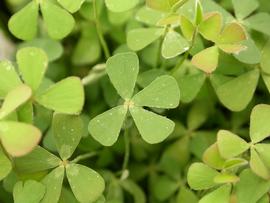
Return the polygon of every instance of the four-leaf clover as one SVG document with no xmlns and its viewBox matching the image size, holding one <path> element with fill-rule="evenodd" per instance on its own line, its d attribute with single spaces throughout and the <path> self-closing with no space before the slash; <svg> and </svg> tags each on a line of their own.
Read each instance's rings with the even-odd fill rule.
<svg viewBox="0 0 270 203">
<path fill-rule="evenodd" d="M 159 108 L 175 108 L 179 105 L 180 93 L 176 80 L 170 76 L 162 76 L 157 78 L 149 85 L 138 93 L 134 95 L 134 90 L 139 70 L 139 60 L 136 54 L 131 52 L 129 53 L 120 53 L 108 59 L 106 66 L 106 70 L 113 85 L 124 101 L 123 104 L 113 108 L 99 115 L 90 121 L 89 126 L 89 132 L 97 141 L 106 146 L 111 146 L 116 142 L 128 112 L 130 113 L 143 139 L 149 143 L 158 143 L 164 140 L 174 129 L 174 123 L 170 120 L 145 109 L 142 107 Z"/>
</svg>

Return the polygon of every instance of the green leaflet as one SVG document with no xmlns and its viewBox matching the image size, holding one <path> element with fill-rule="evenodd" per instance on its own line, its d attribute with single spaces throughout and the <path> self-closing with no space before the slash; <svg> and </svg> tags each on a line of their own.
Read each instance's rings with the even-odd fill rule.
<svg viewBox="0 0 270 203">
<path fill-rule="evenodd" d="M 106 64 L 106 70 L 111 81 L 120 96 L 124 99 L 129 99 L 132 97 L 137 78 L 139 70 L 139 60 L 136 54 L 134 53 L 120 53 L 108 59 L 108 60 Z"/>
<path fill-rule="evenodd" d="M 9 159 L 5 154 L 2 148 L 0 148 L 0 166 L 1 164 L 0 173 L 0 181 L 8 175 L 12 169 L 11 161 Z"/>
<path fill-rule="evenodd" d="M 163 117 L 139 107 L 134 107 L 130 109 L 130 112 L 139 131 L 143 139 L 147 142 L 151 144 L 153 144 L 161 142 L 164 140 L 173 132 L 175 124 L 170 120 L 164 117 Z"/>
<path fill-rule="evenodd" d="M 47 28 L 49 36 L 54 39 L 61 39 L 67 36 L 72 30 L 75 24 L 75 22 L 72 16 L 66 11 L 58 6 L 54 4 L 49 1 L 42 1 L 41 6 L 40 4 L 42 14 L 43 16 L 44 22 Z"/>
<path fill-rule="evenodd" d="M 153 42 L 155 41 L 162 36 L 164 32 L 164 28 L 137 28 L 139 29 L 135 29 L 128 32 L 127 37 L 127 43 L 129 48 L 135 51 L 141 50 L 142 49 L 149 45 Z"/>
<path fill-rule="evenodd" d="M 21 82 L 14 67 L 11 62 L 10 62 L 6 60 L 2 60 L 4 61 L 0 61 L 0 81 L 1 85 L 0 86 L 0 97 L 1 99 L 5 97 L 13 88 L 21 84 Z"/>
<path fill-rule="evenodd" d="M 72 155 L 77 147 L 81 139 L 83 132 L 83 124 L 84 124 L 81 118 L 82 117 L 69 115 L 59 114 L 55 114 L 53 118 L 52 126 L 53 130 L 53 134 L 58 151 L 62 159 L 65 160 L 69 159 Z"/>
<path fill-rule="evenodd" d="M 153 188 L 155 197 L 160 201 L 164 201 L 174 194 L 175 192 L 179 186 L 177 182 L 173 180 L 166 176 L 161 176 L 157 179 L 156 183 Z"/>
<path fill-rule="evenodd" d="M 59 167 L 50 172 L 48 175 L 46 175 L 42 182 L 46 187 L 46 192 L 41 202 L 42 203 L 57 203 L 60 197 L 61 192 L 62 188 L 63 180 L 65 172 L 65 171 L 63 166 L 59 166 Z"/>
<path fill-rule="evenodd" d="M 123 0 L 105 0 L 105 5 L 106 3 L 107 8 L 113 12 L 123 12 L 131 9 L 135 7 L 139 2 L 139 0 L 131 0 L 127 1 Z"/>
<path fill-rule="evenodd" d="M 262 57 L 260 63 L 261 67 L 263 71 L 264 72 L 268 74 L 270 74 L 270 63 L 268 57 L 270 53 L 270 41 L 268 41 L 264 47 L 262 51 Z"/>
<path fill-rule="evenodd" d="M 225 164 L 225 160 L 220 154 L 219 149 L 217 144 L 216 143 L 212 145 L 204 152 L 203 157 L 203 162 L 207 164 L 207 165 L 212 167 L 216 169 L 223 169 L 223 168 Z"/>
<path fill-rule="evenodd" d="M 267 123 L 269 122 L 267 121 L 270 115 L 270 109 L 269 105 L 260 104 L 262 105 L 258 105 L 253 108 L 250 118 L 250 137 L 253 143 L 257 143 L 269 136 L 270 132 L 270 127 Z"/>
<path fill-rule="evenodd" d="M 57 0 L 61 6 L 62 6 L 67 10 L 72 13 L 73 13 L 79 10 L 81 6 L 84 2 L 86 0 L 79 0 L 75 1 L 71 0 Z"/>
<path fill-rule="evenodd" d="M 35 127 L 31 125 L 12 121 L 0 121 L 0 139 L 2 144 L 7 152 L 11 155 L 15 157 L 22 156 L 28 153 L 33 150 L 33 149 L 38 143 L 41 138 L 41 132 Z M 20 140 L 24 139 L 24 141 L 23 142 Z"/>
<path fill-rule="evenodd" d="M 97 200 L 102 194 L 105 188 L 105 184 L 103 179 L 102 178 L 98 173 L 93 170 L 82 165 L 74 164 L 68 164 L 66 168 L 66 172 L 69 183 L 72 190 L 74 194 L 78 201 L 83 202 L 93 202 Z"/>
<path fill-rule="evenodd" d="M 29 40 L 33 39 L 36 35 L 37 34 L 38 16 L 39 5 L 36 1 L 32 1 L 28 4 L 18 12 L 13 15 L 10 19 L 8 25 L 9 29 L 13 35 L 14 35 L 18 38 L 24 40 Z"/>
<path fill-rule="evenodd" d="M 223 157 L 227 159 L 230 158 L 232 158 L 239 155 L 247 150 L 248 150 L 250 145 L 243 139 L 236 135 L 228 131 L 224 130 L 220 130 L 218 133 L 217 138 L 217 143 L 219 150 L 219 151 L 222 156 Z"/>
<path fill-rule="evenodd" d="M 267 180 L 268 178 L 269 180 L 270 175 L 269 170 L 265 165 L 263 161 L 260 157 L 258 153 L 257 153 L 255 149 L 251 148 L 250 165 L 251 170 L 257 175 L 260 177 L 261 177 Z"/>
<path fill-rule="evenodd" d="M 202 198 L 199 202 L 200 203 L 211 203 L 215 202 L 222 203 L 228 203 L 230 200 L 231 185 L 225 185 L 223 186 L 222 186 L 212 192 L 209 193 Z"/>
<path fill-rule="evenodd" d="M 42 199 L 44 195 L 46 190 L 44 185 L 36 181 L 32 180 L 27 180 L 29 181 L 23 182 L 21 181 L 17 182 L 13 189 L 14 203 L 39 203 L 41 199 Z"/>
<path fill-rule="evenodd" d="M 35 91 L 38 89 L 41 83 L 47 68 L 48 63 L 48 59 L 46 53 L 40 49 L 38 48 L 31 47 L 27 47 L 19 50 L 16 56 L 20 72 L 25 83 L 28 85 Z"/>
<path fill-rule="evenodd" d="M 55 111 L 60 113 L 73 114 L 77 114 L 81 112 L 84 102 L 84 93 L 83 86 L 80 79 L 76 77 L 69 77 L 51 86 L 40 94 L 35 97 L 36 101 L 47 108 Z"/>
<path fill-rule="evenodd" d="M 219 173 L 213 169 L 206 165 L 201 163 L 195 163 L 190 166 L 187 176 L 188 183 L 191 188 L 197 190 L 208 189 L 216 185 L 217 185 L 214 181 L 215 175 L 216 177 Z"/>
<path fill-rule="evenodd" d="M 233 5 L 235 13 L 236 16 L 238 20 L 241 20 L 247 17 L 259 7 L 259 4 L 257 0 L 232 0 Z"/>
<path fill-rule="evenodd" d="M 162 56 L 167 59 L 172 58 L 173 58 L 184 53 L 185 52 L 189 49 L 189 44 L 185 38 L 184 38 L 178 33 L 172 30 L 168 32 L 165 37 L 162 46 Z"/>
<path fill-rule="evenodd" d="M 176 80 L 171 76 L 161 76 L 156 78 L 153 82 L 133 97 L 132 100 L 137 106 L 143 106 L 159 108 L 176 108 L 179 104 L 180 93 Z"/>
<path fill-rule="evenodd" d="M 29 100 L 32 95 L 32 89 L 25 85 L 20 85 L 8 93 L 0 109 L 0 120 L 7 116 L 11 113 L 15 111 L 16 109 L 22 105 L 28 100 Z"/>
<path fill-rule="evenodd" d="M 107 111 L 102 114 L 99 115 L 90 121 L 88 128 L 90 133 L 95 139 L 101 143 L 106 146 L 110 146 L 114 144 L 116 142 L 122 127 L 127 111 L 127 109 L 123 106 L 118 106 Z"/>
<path fill-rule="evenodd" d="M 267 35 L 270 35 L 270 15 L 267 13 L 258 13 L 248 18 L 244 21 L 244 24 L 250 28 L 263 33 Z"/>
</svg>

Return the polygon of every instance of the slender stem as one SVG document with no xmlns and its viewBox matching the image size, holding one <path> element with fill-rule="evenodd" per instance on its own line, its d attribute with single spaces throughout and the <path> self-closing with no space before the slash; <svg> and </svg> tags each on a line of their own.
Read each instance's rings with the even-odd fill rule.
<svg viewBox="0 0 270 203">
<path fill-rule="evenodd" d="M 168 25 L 166 25 L 164 32 L 161 38 L 162 39 L 159 39 L 158 49 L 157 56 L 156 66 L 157 68 L 160 64 L 161 58 L 161 54 L 162 44 L 165 38 L 165 37 L 169 30 L 170 26 Z"/>
<path fill-rule="evenodd" d="M 98 64 L 92 68 L 88 75 L 83 78 L 82 81 L 83 85 L 85 86 L 91 84 L 95 82 L 99 79 L 105 75 L 106 75 L 106 69 L 105 71 L 106 65 L 104 64 Z"/>
<path fill-rule="evenodd" d="M 125 152 L 124 159 L 122 167 L 122 172 L 121 179 L 125 179 L 123 178 L 126 174 L 128 165 L 130 154 L 130 142 L 128 128 L 126 128 L 124 133 L 125 145 Z"/>
<path fill-rule="evenodd" d="M 93 157 L 99 154 L 97 153 L 99 152 L 92 152 L 84 154 L 78 156 L 73 160 L 69 163 L 76 163 L 82 160 L 88 159 Z"/>
<path fill-rule="evenodd" d="M 98 16 L 96 0 L 93 0 L 93 8 L 95 20 L 96 27 L 99 39 L 105 55 L 105 56 L 107 60 L 110 56 L 110 52 L 107 44 L 104 37 L 101 25 L 99 20 L 99 16 Z"/>
</svg>

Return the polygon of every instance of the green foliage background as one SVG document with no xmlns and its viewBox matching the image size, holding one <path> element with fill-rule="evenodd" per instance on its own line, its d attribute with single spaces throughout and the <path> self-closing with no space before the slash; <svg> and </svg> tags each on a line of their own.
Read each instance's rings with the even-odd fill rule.
<svg viewBox="0 0 270 203">
<path fill-rule="evenodd" d="M 0 202 L 31 203 L 145 203 L 269 203 L 270 179 L 270 102 L 270 0 L 1 0 L 0 6 Z"/>
</svg>

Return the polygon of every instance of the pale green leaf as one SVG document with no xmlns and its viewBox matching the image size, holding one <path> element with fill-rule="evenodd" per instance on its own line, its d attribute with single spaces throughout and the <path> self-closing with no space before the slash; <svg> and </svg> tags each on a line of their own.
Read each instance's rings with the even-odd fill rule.
<svg viewBox="0 0 270 203">
<path fill-rule="evenodd" d="M 72 30 L 75 24 L 75 22 L 71 14 L 70 14 L 66 11 L 53 3 L 49 1 L 42 1 L 41 5 L 40 6 L 44 21 L 48 31 L 48 34 L 51 38 L 56 39 L 61 39 L 67 36 Z"/>
<path fill-rule="evenodd" d="M 216 92 L 219 99 L 224 106 L 233 111 L 240 111 L 246 108 L 253 96 L 257 86 L 259 77 L 259 71 L 256 69 L 254 69 L 235 78 L 233 78 L 219 85 L 215 86 L 213 83 L 213 81 L 215 77 L 219 77 L 220 76 L 216 75 L 212 77 L 211 80 Z M 244 86 L 242 85 L 245 84 Z"/>
<path fill-rule="evenodd" d="M 168 11 L 172 8 L 173 8 L 173 6 L 179 3 L 181 4 L 181 2 L 186 2 L 183 0 L 146 0 L 146 5 L 151 8 L 154 9 L 167 12 Z"/>
<path fill-rule="evenodd" d="M 10 160 L 9 159 L 5 154 L 2 148 L 0 146 L 0 167 L 1 165 L 0 170 L 0 181 L 8 175 L 12 169 L 12 165 Z"/>
<path fill-rule="evenodd" d="M 26 47 L 28 48 L 23 48 L 18 51 L 16 56 L 19 68 L 19 70 L 25 83 L 28 85 L 35 91 L 38 89 L 42 81 L 44 75 L 46 71 L 48 63 L 48 59 L 46 54 L 42 49 L 31 47 Z"/>
<path fill-rule="evenodd" d="M 233 174 L 228 173 L 224 172 L 218 175 L 214 178 L 214 182 L 220 184 L 234 183 L 238 181 L 239 181 L 239 177 Z"/>
<path fill-rule="evenodd" d="M 85 166 L 77 164 L 68 164 L 66 168 L 66 172 L 69 183 L 72 190 L 77 200 L 81 202 L 93 202 L 97 200 L 102 194 L 105 188 L 105 184 L 103 179 L 98 173 L 91 169 Z"/>
<path fill-rule="evenodd" d="M 36 181 L 32 180 L 29 180 L 24 182 L 20 181 L 15 184 L 13 191 L 14 203 L 39 203 L 41 199 L 42 199 L 44 195 L 46 190 L 44 185 Z"/>
<path fill-rule="evenodd" d="M 187 203 L 185 202 L 192 203 L 198 203 L 198 198 L 193 191 L 185 187 L 181 187 L 180 190 L 180 191 L 177 196 L 176 203 Z"/>
<path fill-rule="evenodd" d="M 265 165 L 263 161 L 258 154 L 254 148 L 251 148 L 250 163 L 250 167 L 252 171 L 260 177 L 266 179 L 267 181 L 270 177 L 270 173 L 269 170 Z"/>
<path fill-rule="evenodd" d="M 181 28 L 183 35 L 187 40 L 192 41 L 193 35 L 194 35 L 195 27 L 191 21 L 187 18 L 185 16 L 181 16 L 180 22 Z"/>
<path fill-rule="evenodd" d="M 232 0 L 233 5 L 235 13 L 236 16 L 238 20 L 242 20 L 247 17 L 256 10 L 259 6 L 259 4 L 257 0 Z"/>
<path fill-rule="evenodd" d="M 225 160 L 220 154 L 217 144 L 216 143 L 212 145 L 204 152 L 203 157 L 203 162 L 212 167 L 212 168 L 219 169 L 223 169 L 223 168 L 225 164 Z"/>
<path fill-rule="evenodd" d="M 47 175 L 43 179 L 41 182 L 46 186 L 46 192 L 41 202 L 39 203 L 58 203 L 59 198 L 60 198 L 62 187 L 65 171 L 63 166 L 60 166 L 52 171 Z"/>
<path fill-rule="evenodd" d="M 230 158 L 232 158 L 239 155 L 249 149 L 249 144 L 243 139 L 237 135 L 230 132 L 230 131 L 225 130 L 221 130 L 218 132 L 217 139 L 217 143 L 219 151 L 222 156 L 223 157 L 227 159 Z"/>
<path fill-rule="evenodd" d="M 16 109 L 22 105 L 28 100 L 29 100 L 32 95 L 32 89 L 27 86 L 22 84 L 18 86 L 9 92 L 5 98 L 5 99 L 0 109 L 0 119 L 2 119 L 7 116 L 11 113 L 15 111 Z"/>
<path fill-rule="evenodd" d="M 8 93 L 10 91 L 22 83 L 20 80 L 18 75 L 14 67 L 11 62 L 10 62 L 6 60 L 2 60 L 4 61 L 0 61 L 0 98 L 4 98 Z"/>
<path fill-rule="evenodd" d="M 41 94 L 36 97 L 36 101 L 40 104 L 49 109 L 51 109 L 57 112 L 61 113 L 72 114 L 76 114 L 80 113 L 83 107 L 84 103 L 84 91 L 82 83 L 80 79 L 76 77 L 69 77 L 65 79 L 64 79 L 57 83 L 51 86 Z"/>
<path fill-rule="evenodd" d="M 161 19 L 165 17 L 165 15 L 164 13 L 150 8 L 145 6 L 145 7 L 140 8 L 136 14 L 136 20 L 140 21 L 141 22 L 145 23 L 149 25 L 156 25 Z"/>
<path fill-rule="evenodd" d="M 60 155 L 63 160 L 66 160 L 70 158 L 74 152 L 78 145 L 82 137 L 84 124 L 80 116 L 67 115 L 63 114 L 55 114 L 53 118 L 52 126 L 53 130 L 53 134 L 56 146 Z"/>
<path fill-rule="evenodd" d="M 228 203 L 230 201 L 231 185 L 226 185 L 222 186 L 212 192 L 209 193 L 202 198 L 199 202 L 200 203 Z"/>
<path fill-rule="evenodd" d="M 256 143 L 261 141 L 268 137 L 270 134 L 270 124 L 269 126 L 268 121 L 270 114 L 270 107 L 269 105 L 261 104 L 254 107 L 251 113 L 250 120 L 250 137 L 253 143 Z"/>
<path fill-rule="evenodd" d="M 33 151 L 26 155 L 21 157 L 15 158 L 14 161 L 15 167 L 18 172 L 23 173 L 31 173 L 43 171 L 57 167 L 61 162 L 61 159 L 60 159 L 56 156 L 45 149 L 39 146 L 37 146 Z"/>
<path fill-rule="evenodd" d="M 71 0 L 57 0 L 60 5 L 70 12 L 73 13 L 77 11 L 81 8 L 81 5 L 86 1 L 84 0 L 75 0 L 77 1 Z"/>
<path fill-rule="evenodd" d="M 254 15 L 253 15 L 245 20 L 244 23 L 244 24 L 250 28 L 263 33 L 269 35 L 270 35 L 270 15 L 267 13 L 258 13 Z"/>
<path fill-rule="evenodd" d="M 120 96 L 124 99 L 129 99 L 132 97 L 137 78 L 139 70 L 139 61 L 138 57 L 135 53 L 129 52 L 127 53 L 122 53 L 112 56 L 114 57 L 109 58 L 106 64 L 106 70 L 111 81 Z"/>
<path fill-rule="evenodd" d="M 102 144 L 106 146 L 110 146 L 114 144 L 117 140 L 126 115 L 127 113 L 127 109 L 123 106 L 118 106 L 107 111 L 102 114 L 99 115 L 90 121 L 88 128 L 89 132 L 93 137 L 95 139 Z"/>
<path fill-rule="evenodd" d="M 221 44 L 232 44 L 239 43 L 247 39 L 247 37 L 246 32 L 244 28 L 241 24 L 234 22 L 233 23 L 227 24 L 224 28 L 218 39 L 217 43 L 220 45 Z M 234 33 L 233 35 L 231 34 Z"/>
<path fill-rule="evenodd" d="M 265 144 L 267 143 L 263 143 L 261 144 L 257 144 L 254 146 L 256 151 L 258 152 L 259 156 L 263 161 L 267 167 L 268 168 L 270 169 L 270 145 L 269 143 Z"/>
<path fill-rule="evenodd" d="M 180 97 L 180 93 L 178 85 L 175 79 L 171 76 L 164 75 L 166 76 L 161 76 L 156 78 L 153 82 L 133 97 L 132 100 L 136 106 L 143 106 L 161 108 L 176 108 L 179 104 Z"/>
<path fill-rule="evenodd" d="M 36 35 L 37 34 L 38 20 L 39 5 L 38 5 L 37 1 L 32 1 L 23 8 L 12 16 L 9 21 L 8 25 L 9 29 L 13 35 L 14 35 L 18 38 L 24 40 L 29 40 L 33 39 Z"/>
<path fill-rule="evenodd" d="M 34 149 L 37 145 L 41 138 L 41 132 L 35 127 L 31 125 L 12 121 L 1 121 L 0 124 L 0 139 L 2 144 L 7 152 L 11 155 L 15 157 L 22 156 L 28 153 Z"/>
<path fill-rule="evenodd" d="M 127 11 L 135 7 L 139 2 L 139 0 L 128 0 L 130 1 L 122 0 L 105 0 L 105 3 L 108 9 L 113 12 L 122 12 Z"/>
<path fill-rule="evenodd" d="M 262 69 L 265 73 L 270 74 L 270 62 L 269 58 L 270 52 L 270 40 L 269 40 L 264 47 L 262 51 L 262 57 L 260 63 Z"/>
<path fill-rule="evenodd" d="M 242 171 L 240 175 L 240 180 L 236 185 L 236 187 L 237 203 L 256 203 L 263 195 L 269 191 L 270 186 L 270 182 L 263 179 L 254 174 L 250 169 L 245 169 L 247 170 Z"/>
<path fill-rule="evenodd" d="M 169 135 L 173 132 L 175 124 L 172 121 L 165 117 L 156 114 L 139 107 L 135 107 L 130 108 L 130 112 L 137 127 L 143 139 L 147 142 L 151 144 L 159 143 L 166 139 Z"/>
<path fill-rule="evenodd" d="M 208 189 L 216 185 L 217 185 L 214 181 L 214 179 L 219 173 L 213 169 L 206 165 L 202 163 L 195 163 L 190 166 L 187 176 L 187 180 L 190 187 L 195 190 L 199 190 Z"/>
<path fill-rule="evenodd" d="M 189 49 L 189 45 L 188 41 L 184 38 L 178 33 L 172 30 L 168 32 L 165 37 L 162 46 L 162 56 L 167 59 L 176 57 L 177 56 L 182 54 L 188 50 Z"/>
<path fill-rule="evenodd" d="M 219 52 L 218 47 L 214 46 L 209 48 L 208 48 L 200 52 L 194 56 L 193 56 L 192 60 L 192 64 L 203 71 L 209 74 L 213 72 L 217 68 L 218 64 Z"/>
<path fill-rule="evenodd" d="M 139 29 L 135 29 L 128 32 L 127 37 L 127 43 L 129 48 L 135 51 L 141 50 L 142 49 L 149 45 L 153 42 L 155 41 L 162 36 L 164 32 L 164 28 L 137 28 Z"/>
</svg>

